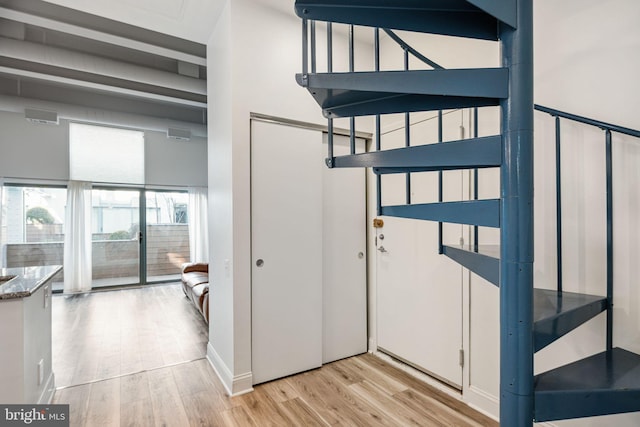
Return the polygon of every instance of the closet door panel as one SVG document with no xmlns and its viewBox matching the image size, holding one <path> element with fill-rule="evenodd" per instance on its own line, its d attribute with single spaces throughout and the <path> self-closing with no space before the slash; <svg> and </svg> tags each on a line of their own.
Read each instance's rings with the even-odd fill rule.
<svg viewBox="0 0 640 427">
<path fill-rule="evenodd" d="M 322 148 L 320 132 L 252 120 L 251 162 L 252 226 L 252 368 L 254 384 L 260 383 L 318 367 L 322 364 L 322 197 Z"/>
<path fill-rule="evenodd" d="M 324 167 L 323 174 L 323 364 L 367 351 L 367 301 L 366 278 L 366 203 L 365 168 L 331 169 Z M 349 137 L 334 135 L 334 156 L 349 155 Z M 357 138 L 356 143 L 359 152 L 364 151 L 365 141 Z M 327 134 L 323 135 L 323 155 L 326 156 Z"/>
</svg>

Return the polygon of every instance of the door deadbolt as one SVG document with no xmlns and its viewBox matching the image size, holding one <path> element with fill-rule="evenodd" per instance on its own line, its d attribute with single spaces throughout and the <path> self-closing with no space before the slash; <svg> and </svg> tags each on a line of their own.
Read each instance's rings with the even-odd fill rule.
<svg viewBox="0 0 640 427">
<path fill-rule="evenodd" d="M 380 234 L 379 237 L 380 240 L 384 240 L 384 234 Z"/>
<path fill-rule="evenodd" d="M 258 267 L 262 267 L 264 264 L 264 260 L 262 259 L 258 259 L 256 262 L 256 266 Z"/>
</svg>

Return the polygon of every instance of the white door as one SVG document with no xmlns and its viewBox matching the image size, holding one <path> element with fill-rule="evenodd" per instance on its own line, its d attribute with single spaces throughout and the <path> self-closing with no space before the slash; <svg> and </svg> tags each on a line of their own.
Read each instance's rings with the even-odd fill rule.
<svg viewBox="0 0 640 427">
<path fill-rule="evenodd" d="M 322 237 L 322 148 L 320 132 L 267 123 L 252 121 L 251 139 L 252 291 L 252 367 L 254 384 L 260 383 L 321 366 L 322 362 Z"/>
<path fill-rule="evenodd" d="M 366 199 L 365 168 L 331 169 L 323 166 L 323 277 L 323 364 L 367 351 L 367 300 L 366 277 Z M 339 156 L 349 154 L 349 138 L 335 134 L 334 139 L 334 155 Z M 365 141 L 357 138 L 356 146 L 359 153 L 365 150 Z M 323 156 L 327 151 L 327 134 L 323 136 Z"/>
<path fill-rule="evenodd" d="M 434 222 L 386 217 L 382 217 L 385 225 L 376 231 L 377 317 L 377 344 L 378 348 L 451 385 L 460 389 L 462 384 L 462 367 L 460 363 L 460 351 L 463 347 L 463 319 L 462 267 L 438 253 L 438 224 Z M 438 172 L 431 172 L 412 175 L 412 203 L 430 203 L 438 201 Z M 405 175 L 383 176 L 382 185 L 383 205 L 405 204 Z M 444 200 L 460 200 L 463 192 L 462 171 L 451 171 L 444 174 Z M 412 135 L 417 142 L 419 134 L 425 141 L 434 141 L 433 135 L 437 135 L 436 120 L 430 120 L 412 128 Z M 461 225 L 444 224 L 444 244 L 459 244 L 463 229 Z M 389 149 L 389 141 L 398 146 L 404 142 L 401 130 L 397 141 L 393 141 L 393 135 L 385 135 L 388 141 L 383 140 L 383 149 Z M 460 114 L 445 115 L 445 120 L 460 121 Z M 454 125 L 457 132 L 452 135 L 444 135 L 450 140 L 459 138 L 459 125 Z"/>
</svg>

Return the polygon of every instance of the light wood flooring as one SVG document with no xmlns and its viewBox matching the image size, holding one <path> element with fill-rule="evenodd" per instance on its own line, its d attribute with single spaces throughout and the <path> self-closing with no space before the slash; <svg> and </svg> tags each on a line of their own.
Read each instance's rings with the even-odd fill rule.
<svg viewBox="0 0 640 427">
<path fill-rule="evenodd" d="M 106 379 L 58 389 L 54 397 L 54 403 L 70 403 L 71 426 L 329 426 L 499 426 L 496 422 L 470 408 L 456 399 L 369 354 L 365 354 L 328 364 L 318 369 L 257 386 L 254 392 L 232 398 L 228 396 L 206 359 L 202 358 L 181 363 L 179 359 L 197 355 L 185 337 L 193 338 L 193 346 L 200 349 L 202 324 L 198 324 L 182 306 L 188 303 L 179 289 L 160 287 L 153 290 L 161 305 L 155 308 L 161 315 L 156 318 L 139 307 L 140 298 L 148 298 L 147 294 L 128 290 L 108 294 L 92 294 L 90 298 L 75 301 L 69 306 L 76 314 L 65 313 L 68 322 L 80 322 L 79 313 L 92 317 L 91 325 L 84 335 L 66 343 L 84 353 L 73 356 L 79 373 L 69 367 L 66 376 L 72 380 L 92 377 Z M 127 328 L 123 323 L 127 318 L 132 322 L 142 324 L 140 332 L 121 332 Z M 116 357 L 111 346 L 131 355 Z M 162 354 L 149 356 L 148 345 Z M 102 362 L 92 362 L 84 359 L 101 359 L 101 353 L 107 353 Z M 140 369 L 135 374 L 123 375 L 128 369 Z M 176 339 L 173 347 L 161 344 Z M 179 333 L 166 332 L 175 325 Z M 81 307 L 86 300 L 92 309 Z M 120 332 L 107 333 L 112 327 Z M 130 335 L 141 337 L 138 343 Z M 120 339 L 106 337 L 119 334 Z M 181 315 L 191 320 L 180 320 Z M 191 327 L 197 332 L 187 332 Z M 170 367 L 161 363 L 173 363 Z"/>
<path fill-rule="evenodd" d="M 205 357 L 208 338 L 208 327 L 202 317 L 184 295 L 179 284 L 172 284 L 122 290 L 98 292 L 68 296 L 54 295 L 52 305 L 53 367 L 57 387 L 81 384 L 120 375 L 133 373 Z"/>
</svg>

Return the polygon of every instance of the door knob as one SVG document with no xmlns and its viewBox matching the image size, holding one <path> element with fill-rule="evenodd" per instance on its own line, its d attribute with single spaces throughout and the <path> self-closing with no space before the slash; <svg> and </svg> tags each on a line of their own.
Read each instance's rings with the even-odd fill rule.
<svg viewBox="0 0 640 427">
<path fill-rule="evenodd" d="M 381 252 L 381 253 L 385 253 L 389 252 L 383 247 L 385 246 L 380 246 L 377 250 Z"/>
</svg>

